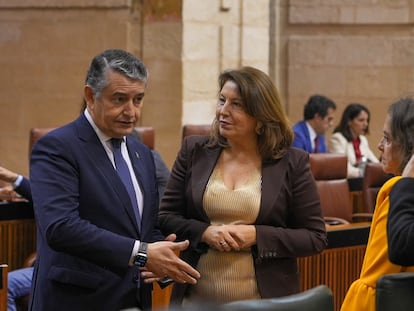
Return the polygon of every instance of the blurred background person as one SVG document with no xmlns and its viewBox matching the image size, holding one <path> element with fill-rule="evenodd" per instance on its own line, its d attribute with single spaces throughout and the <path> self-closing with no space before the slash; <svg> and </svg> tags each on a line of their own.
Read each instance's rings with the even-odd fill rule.
<svg viewBox="0 0 414 311">
<path fill-rule="evenodd" d="M 291 146 L 293 134 L 282 106 L 278 92 L 268 75 L 253 67 L 244 67 L 238 70 L 224 71 L 219 77 L 219 91 L 212 136 L 188 136 L 184 141 L 174 164 L 160 208 L 159 221 L 164 234 L 176 232 L 178 240 L 190 240 L 190 247 L 179 256 L 199 270 L 202 276 L 195 287 L 189 284 L 174 284 L 171 303 L 187 306 L 201 302 L 222 303 L 242 299 L 253 299 L 283 296 L 299 292 L 299 276 L 296 257 L 313 255 L 322 251 L 327 243 L 325 227 L 316 186 L 309 167 L 309 154 Z"/>
<path fill-rule="evenodd" d="M 310 153 L 325 153 L 327 150 L 325 139 L 325 134 L 333 125 L 334 116 L 336 108 L 336 104 L 328 97 L 320 95 L 312 95 L 304 107 L 304 120 L 300 121 L 293 126 L 294 135 L 293 146 L 304 150 Z"/>
<path fill-rule="evenodd" d="M 33 267 L 19 269 L 8 272 L 8 292 L 7 311 L 17 311 L 16 299 L 23 296 L 29 295 L 32 281 Z M 0 197 L 9 198 L 13 201 L 16 196 L 16 192 L 20 196 L 19 198 L 31 201 L 32 198 L 29 180 L 23 176 L 5 168 L 0 165 L 0 180 L 11 185 L 3 187 L 0 193 Z"/>
<path fill-rule="evenodd" d="M 353 311 L 357 310 L 372 311 L 376 310 L 375 300 L 376 298 L 376 283 L 380 276 L 387 274 L 403 272 L 404 271 L 414 271 L 414 266 L 409 267 L 392 264 L 388 256 L 387 221 L 390 204 L 390 191 L 401 176 L 395 176 L 384 183 L 378 194 L 368 241 L 359 279 L 353 282 L 347 293 L 342 306 L 341 311 Z M 400 175 L 406 165 L 412 154 L 414 143 L 414 98 L 402 98 L 390 106 L 384 122 L 383 133 L 383 137 L 379 143 L 378 148 L 381 153 L 381 164 L 385 172 Z"/>
<path fill-rule="evenodd" d="M 0 165 L 0 181 L 4 184 L 0 191 L 0 200 L 11 201 L 20 200 L 22 199 L 31 201 L 32 199 L 30 185 L 30 181 L 23 176 L 12 171 Z"/>
<path fill-rule="evenodd" d="M 352 103 L 347 106 L 343 112 L 339 125 L 334 129 L 334 133 L 331 135 L 328 148 L 330 153 L 338 153 L 345 154 L 348 159 L 347 173 L 349 177 L 359 177 L 363 176 L 366 162 L 371 162 L 378 163 L 379 161 L 376 155 L 371 150 L 369 146 L 368 141 L 365 135 L 369 133 L 370 112 L 366 107 L 358 103 Z"/>
</svg>

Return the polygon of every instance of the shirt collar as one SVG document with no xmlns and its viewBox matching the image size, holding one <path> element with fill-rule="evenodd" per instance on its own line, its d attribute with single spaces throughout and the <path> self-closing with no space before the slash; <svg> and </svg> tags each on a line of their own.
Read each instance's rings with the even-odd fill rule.
<svg viewBox="0 0 414 311">
<path fill-rule="evenodd" d="M 313 141 L 314 141 L 314 139 L 318 136 L 312 126 L 306 121 L 307 122 L 305 122 L 309 132 L 310 136 L 310 140 Z"/>
<path fill-rule="evenodd" d="M 98 137 L 102 144 L 107 144 L 112 137 L 109 136 L 104 133 L 98 128 L 89 112 L 86 107 L 85 111 L 84 109 L 84 114 L 86 118 L 93 128 Z M 125 141 L 125 137 L 123 137 L 122 140 Z"/>
</svg>

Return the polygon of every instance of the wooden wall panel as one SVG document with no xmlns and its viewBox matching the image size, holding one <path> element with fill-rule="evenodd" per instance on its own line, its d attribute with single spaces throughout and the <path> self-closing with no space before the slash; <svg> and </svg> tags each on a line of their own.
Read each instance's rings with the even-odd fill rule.
<svg viewBox="0 0 414 311">
<path fill-rule="evenodd" d="M 8 272 L 8 268 L 7 264 L 1 264 L 0 267 L 0 274 L 1 278 L 0 289 L 0 311 L 7 311 L 7 290 Z"/>
<path fill-rule="evenodd" d="M 36 227 L 34 219 L 22 219 L 18 220 L 4 220 L 0 221 L 0 263 L 7 263 L 10 271 L 21 268 L 25 260 L 30 254 L 36 250 Z"/>
<path fill-rule="evenodd" d="M 298 267 L 301 274 L 301 290 L 306 290 L 321 284 L 327 285 L 332 291 L 334 296 L 335 310 L 339 310 L 348 289 L 352 282 L 359 277 L 362 265 L 366 247 L 364 244 L 356 246 L 328 249 L 317 255 L 298 259 Z"/>
</svg>

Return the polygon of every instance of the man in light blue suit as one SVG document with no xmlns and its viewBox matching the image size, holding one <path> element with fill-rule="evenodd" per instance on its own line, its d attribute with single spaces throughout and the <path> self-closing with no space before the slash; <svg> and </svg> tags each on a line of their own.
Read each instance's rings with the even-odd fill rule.
<svg viewBox="0 0 414 311">
<path fill-rule="evenodd" d="M 304 107 L 304 120 L 300 121 L 294 125 L 293 129 L 294 133 L 294 137 L 293 146 L 304 150 L 310 153 L 323 153 L 327 152 L 325 137 L 326 131 L 333 126 L 334 115 L 336 108 L 336 104 L 330 99 L 321 95 L 313 95 L 308 100 L 308 101 Z"/>
<path fill-rule="evenodd" d="M 140 60 L 124 50 L 106 50 L 93 59 L 87 74 L 84 89 L 84 98 L 88 107 L 76 120 L 45 135 L 37 141 L 31 153 L 30 178 L 35 215 L 38 229 L 37 239 L 37 258 L 33 275 L 31 298 L 29 310 L 75 310 L 79 311 L 104 310 L 112 311 L 132 308 L 151 309 L 151 282 L 167 275 L 177 282 L 194 284 L 201 275 L 175 254 L 189 247 L 189 241 L 175 242 L 175 234 L 164 238 L 157 226 L 159 200 L 153 154 L 148 148 L 130 135 L 140 117 L 147 80 L 147 70 Z"/>
</svg>

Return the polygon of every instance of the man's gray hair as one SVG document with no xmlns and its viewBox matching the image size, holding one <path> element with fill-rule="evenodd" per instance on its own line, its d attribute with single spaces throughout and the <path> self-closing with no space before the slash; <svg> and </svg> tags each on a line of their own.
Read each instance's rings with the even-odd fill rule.
<svg viewBox="0 0 414 311">
<path fill-rule="evenodd" d="M 85 83 L 91 87 L 95 96 L 99 98 L 102 91 L 108 84 L 107 77 L 108 70 L 112 70 L 121 74 L 129 78 L 129 79 L 141 81 L 146 83 L 148 78 L 148 71 L 143 62 L 129 52 L 118 49 L 109 49 L 94 57 L 88 70 Z"/>
</svg>

